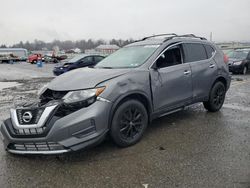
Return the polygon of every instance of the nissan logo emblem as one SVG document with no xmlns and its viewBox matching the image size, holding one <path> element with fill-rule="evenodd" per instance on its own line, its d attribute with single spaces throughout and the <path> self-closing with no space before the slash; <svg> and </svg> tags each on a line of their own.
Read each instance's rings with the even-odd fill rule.
<svg viewBox="0 0 250 188">
<path fill-rule="evenodd" d="M 32 119 L 32 117 L 33 117 L 31 112 L 29 111 L 28 111 L 24 113 L 23 114 L 22 118 L 25 123 L 29 123 Z"/>
</svg>

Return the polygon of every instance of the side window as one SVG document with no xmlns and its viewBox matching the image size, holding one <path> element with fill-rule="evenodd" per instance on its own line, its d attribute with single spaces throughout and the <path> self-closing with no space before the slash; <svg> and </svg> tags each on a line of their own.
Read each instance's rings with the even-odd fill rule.
<svg viewBox="0 0 250 188">
<path fill-rule="evenodd" d="M 196 43 L 187 43 L 186 45 L 185 43 L 186 53 L 187 51 L 186 58 L 186 62 L 190 62 L 199 61 L 207 59 L 207 55 L 205 49 L 205 48 L 202 44 Z"/>
<path fill-rule="evenodd" d="M 210 45 L 205 45 L 207 44 L 204 45 L 207 53 L 207 57 L 210 58 L 214 55 L 215 51 Z"/>
<path fill-rule="evenodd" d="M 168 67 L 180 64 L 182 64 L 182 52 L 181 45 L 177 45 L 177 46 L 172 47 L 164 52 L 157 60 L 156 63 L 157 68 L 161 68 Z"/>
<path fill-rule="evenodd" d="M 80 62 L 80 64 L 88 64 L 93 62 L 93 58 L 94 57 L 91 56 L 83 58 Z"/>
<path fill-rule="evenodd" d="M 94 59 L 95 63 L 97 63 L 104 59 L 104 57 L 100 56 L 95 56 Z"/>
</svg>

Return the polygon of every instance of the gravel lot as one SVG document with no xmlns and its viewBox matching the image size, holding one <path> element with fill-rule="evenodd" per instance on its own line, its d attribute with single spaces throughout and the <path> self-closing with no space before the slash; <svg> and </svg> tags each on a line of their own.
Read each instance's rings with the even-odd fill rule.
<svg viewBox="0 0 250 188">
<path fill-rule="evenodd" d="M 223 109 L 217 113 L 207 113 L 201 104 L 194 105 L 183 111 L 155 120 L 148 128 L 146 133 L 141 142 L 134 146 L 122 149 L 118 148 L 108 139 L 100 145 L 94 148 L 64 156 L 57 157 L 53 156 L 17 156 L 6 153 L 0 141 L 0 187 L 73 187 L 142 187 L 154 188 L 167 187 L 215 187 L 250 188 L 250 182 L 250 75 L 243 76 L 235 75 L 228 93 Z M 34 65 L 23 63 L 11 65 L 0 65 L 0 121 L 10 116 L 8 111 L 16 97 L 28 100 L 35 99 L 37 90 L 44 84 L 53 79 L 51 69 L 55 66 L 51 64 L 39 69 Z M 9 85 L 7 81 L 15 81 L 14 85 Z"/>
</svg>

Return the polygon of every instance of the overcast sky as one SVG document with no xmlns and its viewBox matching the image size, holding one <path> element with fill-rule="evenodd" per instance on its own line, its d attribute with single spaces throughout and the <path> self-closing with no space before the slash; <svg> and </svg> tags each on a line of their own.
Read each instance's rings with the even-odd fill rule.
<svg viewBox="0 0 250 188">
<path fill-rule="evenodd" d="M 119 38 L 123 39 L 130 38 L 137 39 L 148 35 L 162 33 L 170 33 L 174 32 L 179 34 L 192 33 L 209 38 L 210 32 L 213 32 L 213 39 L 216 41 L 228 41 L 235 40 L 239 41 L 246 40 L 250 41 L 250 0 L 0 0 L 1 9 L 0 14 L 0 44 L 12 44 L 21 41 L 32 41 L 35 39 L 47 41 L 51 41 L 55 39 L 64 40 L 75 40 L 92 38 L 95 39 L 106 39 Z"/>
</svg>

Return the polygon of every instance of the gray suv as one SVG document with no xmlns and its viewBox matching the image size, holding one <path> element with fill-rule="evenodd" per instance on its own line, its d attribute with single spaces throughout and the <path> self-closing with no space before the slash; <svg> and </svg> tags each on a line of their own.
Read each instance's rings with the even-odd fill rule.
<svg viewBox="0 0 250 188">
<path fill-rule="evenodd" d="M 128 45 L 109 56 L 92 68 L 81 68 L 62 75 L 56 78 L 40 91 L 38 103 L 27 104 L 11 109 L 11 117 L 3 122 L 1 126 L 1 136 L 7 151 L 16 154 L 58 154 L 78 150 L 98 144 L 109 134 L 114 142 L 119 146 L 126 147 L 137 143 L 142 137 L 148 124 L 155 118 L 181 110 L 194 103 L 203 102 L 205 108 L 212 113 L 218 111 L 223 105 L 226 93 L 229 88 L 231 80 L 227 65 L 222 51 L 204 38 L 191 35 L 164 34 L 148 37 Z"/>
</svg>

